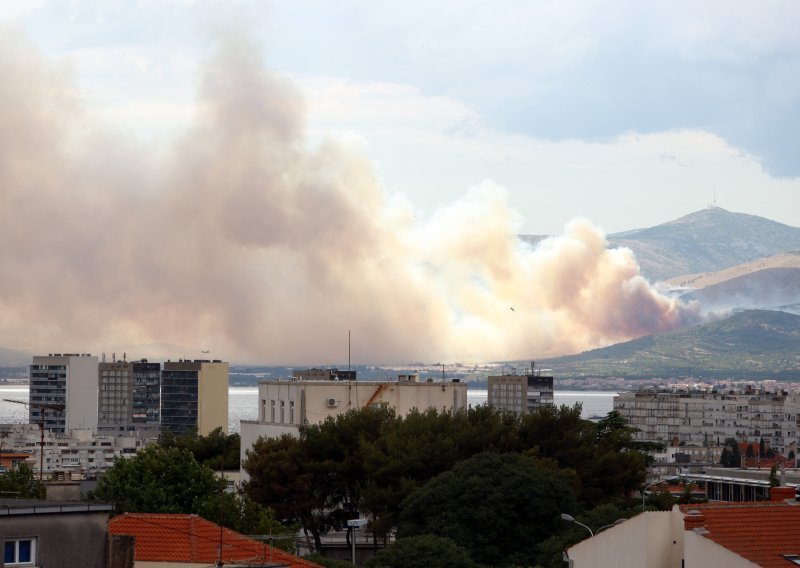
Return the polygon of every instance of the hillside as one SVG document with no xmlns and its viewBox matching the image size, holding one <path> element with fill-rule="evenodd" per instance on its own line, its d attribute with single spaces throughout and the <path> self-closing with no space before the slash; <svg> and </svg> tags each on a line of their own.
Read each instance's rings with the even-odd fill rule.
<svg viewBox="0 0 800 568">
<path fill-rule="evenodd" d="M 598 377 L 611 376 L 632 378 L 709 377 L 769 378 L 800 380 L 800 316 L 777 311 L 748 310 L 719 321 L 670 333 L 649 336 L 576 355 L 550 359 L 540 363 L 553 369 L 555 376 L 562 378 Z"/>
<path fill-rule="evenodd" d="M 0 366 L 9 366 L 28 365 L 31 361 L 31 355 L 21 351 L 13 350 L 0 347 Z"/>
<path fill-rule="evenodd" d="M 686 274 L 668 279 L 664 283 L 674 288 L 701 289 L 730 280 L 734 278 L 773 268 L 800 268 L 800 250 L 788 252 L 757 259 L 715 272 L 706 272 L 691 274 Z"/>
<path fill-rule="evenodd" d="M 800 303 L 800 268 L 781 267 L 761 270 L 726 280 L 682 295 L 681 298 L 688 301 L 697 300 L 707 309 L 728 309 L 732 308 L 763 309 L 784 309 L 788 311 L 793 311 L 792 306 Z"/>
<path fill-rule="evenodd" d="M 717 206 L 692 213 L 673 221 L 649 228 L 629 231 L 609 235 L 608 239 L 611 245 L 632 248 L 645 276 L 654 281 L 664 280 L 680 275 L 719 271 L 740 264 L 787 251 L 800 250 L 800 229 L 752 215 L 733 213 Z"/>
</svg>

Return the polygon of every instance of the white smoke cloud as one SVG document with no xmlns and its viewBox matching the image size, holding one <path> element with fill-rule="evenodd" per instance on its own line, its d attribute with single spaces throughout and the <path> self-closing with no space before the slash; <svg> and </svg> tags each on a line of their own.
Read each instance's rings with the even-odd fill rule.
<svg viewBox="0 0 800 568">
<path fill-rule="evenodd" d="M 0 345 L 37 351 L 110 351 L 120 345 L 168 344 L 188 347 L 192 356 L 209 347 L 214 356 L 242 362 L 282 363 L 341 362 L 347 357 L 347 330 L 353 330 L 354 362 L 511 359 L 564 354 L 697 322 L 697 310 L 659 294 L 640 275 L 630 250 L 609 250 L 603 233 L 586 220 L 572 221 L 561 234 L 532 249 L 516 238 L 520 224 L 503 190 L 487 182 L 468 191 L 464 197 L 425 218 L 403 199 L 386 195 L 358 138 L 328 138 L 312 149 L 306 137 L 304 102 L 294 84 L 265 69 L 257 48 L 239 36 L 227 35 L 201 77 L 195 122 L 164 152 L 102 127 L 80 103 L 66 67 L 45 60 L 20 37 L 6 30 L 0 36 Z M 131 356 L 153 355 L 145 347 Z"/>
</svg>

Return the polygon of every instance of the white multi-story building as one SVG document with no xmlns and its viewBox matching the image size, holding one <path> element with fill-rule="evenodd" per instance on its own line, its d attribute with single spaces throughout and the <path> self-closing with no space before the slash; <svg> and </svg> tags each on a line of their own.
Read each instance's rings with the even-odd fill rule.
<svg viewBox="0 0 800 568">
<path fill-rule="evenodd" d="M 33 424 L 15 424 L 6 426 L 2 434 L 5 446 L 32 453 L 29 463 L 37 473 L 41 465 L 45 474 L 60 470 L 83 473 L 89 475 L 100 473 L 112 465 L 116 456 L 129 457 L 145 446 L 157 442 L 157 436 L 145 437 L 130 432 L 119 435 L 96 435 L 95 430 L 77 429 L 60 434 L 45 430 L 44 435 L 44 454 L 42 460 L 41 451 L 41 432 L 38 426 Z"/>
<path fill-rule="evenodd" d="M 445 382 L 435 382 L 431 379 L 421 382 L 418 375 L 399 375 L 398 381 L 373 381 L 339 380 L 332 378 L 328 380 L 306 380 L 298 379 L 259 382 L 259 420 L 241 421 L 241 460 L 245 459 L 246 453 L 260 437 L 272 438 L 286 434 L 297 435 L 302 425 L 322 423 L 327 417 L 373 405 L 393 407 L 398 415 L 405 415 L 414 409 L 423 410 L 435 408 L 441 411 L 455 411 L 467 408 L 467 385 L 457 380 Z M 242 471 L 243 478 L 247 475 Z"/>
<path fill-rule="evenodd" d="M 647 390 L 621 393 L 614 399 L 614 409 L 639 430 L 634 434 L 637 439 L 645 441 L 655 441 L 671 445 L 683 444 L 703 446 L 724 444 L 726 439 L 733 438 L 738 441 L 759 443 L 762 438 L 768 446 L 784 455 L 792 451 L 797 453 L 798 425 L 800 418 L 800 396 L 785 393 L 749 390 L 720 392 L 715 391 L 660 392 Z"/>
<path fill-rule="evenodd" d="M 30 368 L 29 423 L 39 424 L 44 413 L 44 427 L 60 434 L 71 429 L 96 429 L 98 424 L 98 358 L 87 354 L 53 354 L 46 356 L 34 356 Z"/>
</svg>

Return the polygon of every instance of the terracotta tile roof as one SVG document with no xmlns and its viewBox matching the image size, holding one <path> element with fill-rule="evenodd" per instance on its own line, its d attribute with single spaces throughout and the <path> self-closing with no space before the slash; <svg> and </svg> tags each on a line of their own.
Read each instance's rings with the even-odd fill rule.
<svg viewBox="0 0 800 568">
<path fill-rule="evenodd" d="M 109 533 L 116 535 L 130 535 L 135 537 L 135 561 L 190 563 L 207 563 L 211 565 L 218 561 L 220 537 L 220 526 L 196 515 L 128 513 L 109 519 Z M 222 559 L 224 563 L 278 563 L 294 568 L 322 568 L 316 564 L 240 534 L 224 527 L 222 533 L 223 550 Z"/>
<path fill-rule="evenodd" d="M 794 564 L 783 556 L 800 554 L 800 504 L 791 504 L 784 501 L 772 501 L 769 502 L 692 504 L 681 506 L 687 528 L 693 527 L 704 528 L 700 534 L 763 568 L 788 568 Z"/>
</svg>

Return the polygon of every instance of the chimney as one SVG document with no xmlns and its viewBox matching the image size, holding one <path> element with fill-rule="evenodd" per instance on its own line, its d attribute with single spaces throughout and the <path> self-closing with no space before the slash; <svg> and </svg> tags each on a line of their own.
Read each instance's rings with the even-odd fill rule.
<svg viewBox="0 0 800 568">
<path fill-rule="evenodd" d="M 783 501 L 788 499 L 794 501 L 796 497 L 796 489 L 792 487 L 781 486 L 779 487 L 774 487 L 770 488 L 770 501 L 774 502 L 778 502 Z"/>
<path fill-rule="evenodd" d="M 684 517 L 684 530 L 689 531 L 696 529 L 700 529 L 705 527 L 705 520 L 704 516 L 701 511 L 694 509 L 687 512 Z"/>
</svg>

